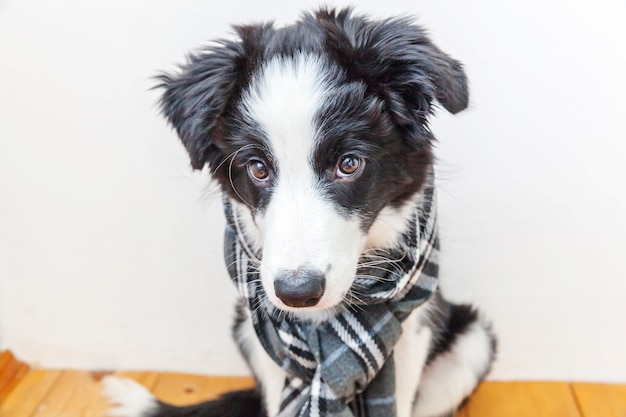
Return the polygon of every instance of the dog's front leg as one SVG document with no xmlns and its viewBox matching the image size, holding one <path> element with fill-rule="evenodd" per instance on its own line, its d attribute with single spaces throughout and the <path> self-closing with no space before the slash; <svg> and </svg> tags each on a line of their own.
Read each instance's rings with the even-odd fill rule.
<svg viewBox="0 0 626 417">
<path fill-rule="evenodd" d="M 247 310 L 237 313 L 245 317 L 240 317 L 234 331 L 236 340 L 250 367 L 261 387 L 266 412 L 269 417 L 277 415 L 280 406 L 281 396 L 285 381 L 286 374 L 271 358 L 266 352 L 257 337 Z"/>
<path fill-rule="evenodd" d="M 427 357 L 432 336 L 431 330 L 423 324 L 422 316 L 427 308 L 428 302 L 416 309 L 403 323 L 403 333 L 394 349 L 395 376 L 397 417 L 411 417 L 413 405 L 420 381 L 423 368 Z"/>
</svg>

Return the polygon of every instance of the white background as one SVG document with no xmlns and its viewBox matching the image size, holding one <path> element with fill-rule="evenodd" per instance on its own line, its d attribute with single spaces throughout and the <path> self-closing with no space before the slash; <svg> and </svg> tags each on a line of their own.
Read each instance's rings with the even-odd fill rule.
<svg viewBox="0 0 626 417">
<path fill-rule="evenodd" d="M 161 369 L 217 374 L 238 374 L 247 372 L 228 336 L 234 290 L 225 273 L 221 254 L 222 220 L 219 199 L 207 186 L 207 173 L 192 173 L 181 144 L 157 113 L 151 76 L 183 60 L 184 53 L 228 32 L 228 24 L 271 19 L 287 23 L 316 2 L 268 1 L 87 1 L 6 0 L 0 3 L 0 344 L 31 363 L 53 367 Z M 475 302 L 492 318 L 500 340 L 500 353 L 491 378 L 626 381 L 626 57 L 626 7 L 624 1 L 444 1 L 360 1 L 358 9 L 378 17 L 409 13 L 421 16 L 418 21 L 429 28 L 437 44 L 466 64 L 472 87 L 471 108 L 456 118 L 442 113 L 432 125 L 441 142 L 438 147 L 444 288 L 452 299 Z"/>
</svg>

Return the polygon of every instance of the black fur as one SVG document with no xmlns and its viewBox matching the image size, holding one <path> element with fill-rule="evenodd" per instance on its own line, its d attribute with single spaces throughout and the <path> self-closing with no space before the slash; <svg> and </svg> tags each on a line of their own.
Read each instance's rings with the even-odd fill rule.
<svg viewBox="0 0 626 417">
<path fill-rule="evenodd" d="M 393 121 L 404 137 L 419 142 L 425 138 L 434 139 L 427 127 L 427 118 L 432 110 L 432 100 L 436 98 L 452 114 L 467 108 L 469 94 L 466 77 L 461 64 L 444 53 L 432 44 L 423 29 L 415 25 L 408 19 L 392 19 L 376 22 L 372 22 L 361 16 L 354 17 L 349 9 L 338 11 L 320 10 L 316 15 L 318 24 L 323 27 L 327 51 L 346 72 L 350 79 L 364 82 L 373 93 L 384 101 Z"/>
<path fill-rule="evenodd" d="M 235 27 L 237 40 L 222 40 L 190 56 L 177 74 L 160 74 L 158 87 L 164 90 L 161 101 L 162 112 L 178 133 L 189 154 L 193 169 L 202 169 L 206 164 L 228 197 L 247 203 L 253 212 L 263 210 L 272 194 L 272 179 L 278 175 L 280 169 L 272 159 L 270 147 L 262 129 L 241 110 L 242 97 L 262 63 L 276 57 L 293 57 L 299 54 L 312 54 L 325 61 L 327 78 L 332 88 L 334 98 L 323 105 L 316 117 L 320 137 L 313 160 L 320 186 L 341 211 L 348 215 L 359 214 L 363 230 L 368 230 L 382 207 L 400 205 L 421 189 L 432 166 L 434 137 L 428 126 L 428 118 L 433 112 L 437 102 L 453 114 L 468 106 L 467 80 L 461 64 L 441 51 L 432 43 L 423 29 L 404 18 L 372 21 L 347 9 L 339 10 L 322 9 L 307 15 L 291 26 L 276 28 L 270 23 Z M 262 401 L 256 389 L 228 394 L 216 400 L 188 407 L 174 407 L 160 403 L 158 412 L 150 417 L 203 417 L 223 416 L 264 417 Z M 437 293 L 429 324 L 435 335 L 428 362 L 447 351 L 478 317 L 470 306 L 449 304 Z M 366 161 L 366 168 L 356 181 L 332 181 L 337 162 L 346 152 Z M 261 187 L 252 183 L 246 171 L 246 163 L 252 159 L 264 161 L 272 175 L 267 186 Z M 240 310 L 233 330 L 236 336 L 246 316 Z"/>
<path fill-rule="evenodd" d="M 474 306 L 467 304 L 453 304 L 447 301 L 442 297 L 440 292 L 437 292 L 433 299 L 434 308 L 432 308 L 427 318 L 429 327 L 432 329 L 434 336 L 432 345 L 427 360 L 426 364 L 429 364 L 440 355 L 448 352 L 459 337 L 466 333 L 471 325 L 479 321 L 479 316 L 478 312 Z M 491 333 L 491 354 L 495 356 L 497 349 L 497 341 Z"/>
<path fill-rule="evenodd" d="M 254 389 L 235 391 L 224 394 L 217 399 L 189 406 L 179 407 L 159 402 L 157 410 L 149 415 L 152 417 L 266 417 L 261 401 L 261 396 L 258 390 Z"/>
<path fill-rule="evenodd" d="M 251 184 L 245 171 L 245 162 L 253 157 L 263 160 L 274 169 L 261 129 L 241 114 L 238 104 L 256 69 L 265 61 L 277 56 L 285 57 L 303 53 L 312 53 L 327 60 L 333 84 L 337 89 L 337 99 L 320 112 L 318 120 L 341 120 L 343 123 L 323 124 L 325 137 L 318 160 L 318 170 L 321 177 L 332 171 L 346 141 L 360 142 L 365 157 L 383 150 L 393 164 L 372 166 L 364 179 L 355 186 L 342 184 L 329 191 L 340 206 L 364 215 L 364 228 L 368 227 L 380 208 L 388 204 L 398 205 L 421 188 L 432 161 L 431 143 L 434 138 L 428 127 L 427 118 L 433 111 L 434 100 L 438 100 L 448 111 L 457 112 L 467 107 L 468 96 L 467 82 L 461 64 L 436 48 L 422 29 L 406 19 L 392 19 L 374 22 L 347 9 L 336 11 L 323 9 L 313 14 L 305 14 L 299 22 L 277 30 L 270 23 L 235 27 L 239 40 L 223 40 L 191 56 L 178 74 L 159 76 L 159 87 L 165 90 L 160 103 L 164 114 L 177 131 L 190 155 L 192 166 L 198 170 L 207 163 L 227 194 L 260 210 L 268 200 L 271 187 L 259 188 Z M 369 207 L 351 207 L 348 201 L 370 201 Z M 245 152 L 237 152 L 250 142 L 258 144 L 253 148 L 247 147 Z"/>
<path fill-rule="evenodd" d="M 240 39 L 236 41 L 223 40 L 195 54 L 190 54 L 186 63 L 180 67 L 180 73 L 175 75 L 162 74 L 156 78 L 161 82 L 156 87 L 164 90 L 161 100 L 161 107 L 164 115 L 177 131 L 191 158 L 191 164 L 194 169 L 200 169 L 207 163 L 215 169 L 221 158 L 219 135 L 219 122 L 232 106 L 232 102 L 248 82 L 250 76 L 263 57 L 260 41 L 266 33 L 274 31 L 270 25 L 234 27 Z"/>
</svg>

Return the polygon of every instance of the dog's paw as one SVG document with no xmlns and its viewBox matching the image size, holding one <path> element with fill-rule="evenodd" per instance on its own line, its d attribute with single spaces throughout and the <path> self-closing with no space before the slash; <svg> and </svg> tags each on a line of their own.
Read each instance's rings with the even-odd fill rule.
<svg viewBox="0 0 626 417">
<path fill-rule="evenodd" d="M 101 394 L 113 407 L 107 410 L 107 415 L 113 417 L 150 417 L 154 411 L 158 409 L 158 403 L 156 399 L 145 387 L 134 381 L 129 379 L 112 376 L 108 376 L 102 379 L 102 389 Z"/>
</svg>

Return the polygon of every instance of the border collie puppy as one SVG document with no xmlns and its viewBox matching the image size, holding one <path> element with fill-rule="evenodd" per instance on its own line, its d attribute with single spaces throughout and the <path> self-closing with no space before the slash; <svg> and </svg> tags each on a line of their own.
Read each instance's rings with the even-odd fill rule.
<svg viewBox="0 0 626 417">
<path fill-rule="evenodd" d="M 109 377 L 104 380 L 105 395 L 118 406 L 110 414 L 128 417 L 294 416 L 423 417 L 452 416 L 490 369 L 495 350 L 495 340 L 488 325 L 471 306 L 447 302 L 437 287 L 438 240 L 433 167 L 433 135 L 427 122 L 437 103 L 453 114 L 468 107 L 467 80 L 461 64 L 436 47 L 421 28 L 405 18 L 374 21 L 348 10 L 320 10 L 287 27 L 259 24 L 235 27 L 237 39 L 222 40 L 190 56 L 177 74 L 160 76 L 162 112 L 177 132 L 189 154 L 193 169 L 207 168 L 221 187 L 227 223 L 225 249 L 227 268 L 241 295 L 233 333 L 258 383 L 257 389 L 231 393 L 210 402 L 178 408 L 161 402 L 133 381 Z"/>
</svg>

